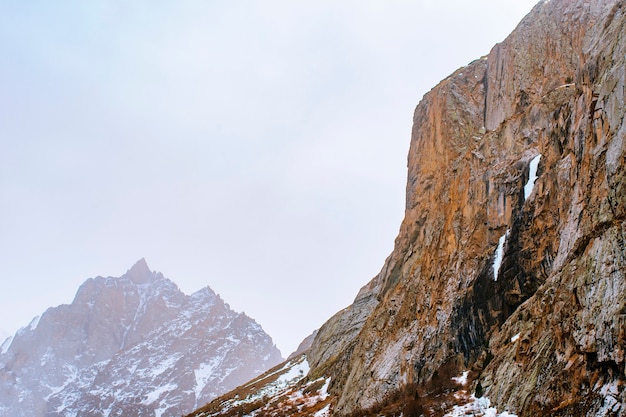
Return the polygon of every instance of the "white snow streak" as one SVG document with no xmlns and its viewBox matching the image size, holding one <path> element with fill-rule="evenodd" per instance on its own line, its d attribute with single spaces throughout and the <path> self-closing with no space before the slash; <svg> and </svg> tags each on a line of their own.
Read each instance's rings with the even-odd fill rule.
<svg viewBox="0 0 626 417">
<path fill-rule="evenodd" d="M 29 326 L 30 330 L 35 330 L 37 327 L 40 320 L 41 316 L 37 316 L 30 322 Z"/>
<path fill-rule="evenodd" d="M 539 154 L 530 161 L 529 168 L 529 177 L 527 182 L 524 187 L 524 197 L 525 201 L 531 194 L 533 190 L 536 179 L 538 178 L 536 174 L 537 173 L 538 165 L 542 154 Z"/>
<path fill-rule="evenodd" d="M 518 417 L 505 411 L 499 414 L 498 415 L 497 409 L 490 406 L 490 401 L 487 397 L 475 398 L 473 395 L 471 398 L 473 401 L 467 404 L 460 406 L 454 406 L 451 411 L 444 415 L 444 417 L 463 417 L 471 415 L 481 415 L 485 417 Z"/>
<path fill-rule="evenodd" d="M 323 401 L 328 397 L 328 390 L 330 383 L 331 378 L 327 378 L 324 385 L 322 387 L 319 392 L 320 400 Z"/>
<path fill-rule="evenodd" d="M 170 383 L 166 385 L 159 387 L 153 391 L 146 395 L 146 399 L 141 403 L 145 405 L 149 405 L 153 403 L 158 400 L 161 396 L 163 394 L 170 391 L 176 390 L 179 387 L 175 384 Z"/>
<path fill-rule="evenodd" d="M 194 371 L 195 378 L 196 382 L 195 389 L 195 397 L 197 401 L 200 396 L 202 391 L 207 384 L 213 374 L 215 369 L 220 363 L 222 359 L 222 356 L 217 356 L 207 363 L 200 364 L 199 368 Z M 226 372 L 225 375 L 229 375 Z"/>
<path fill-rule="evenodd" d="M 1 354 L 5 354 L 8 350 L 13 340 L 13 336 L 9 336 L 3 343 L 0 348 L 0 352 Z"/>
<path fill-rule="evenodd" d="M 42 356 L 40 359 L 40 364 L 42 367 L 44 366 L 50 361 L 54 359 L 55 355 L 53 350 L 52 347 L 48 347 L 46 351 Z"/>
<path fill-rule="evenodd" d="M 496 254 L 494 259 L 493 266 L 494 281 L 497 281 L 498 275 L 501 265 L 503 259 L 504 249 L 504 245 L 510 231 L 507 229 L 506 233 L 500 237 L 496 251 Z"/>
<path fill-rule="evenodd" d="M 314 417 L 328 417 L 329 415 L 330 408 L 330 404 L 327 405 L 316 413 L 315 412 Z"/>
</svg>

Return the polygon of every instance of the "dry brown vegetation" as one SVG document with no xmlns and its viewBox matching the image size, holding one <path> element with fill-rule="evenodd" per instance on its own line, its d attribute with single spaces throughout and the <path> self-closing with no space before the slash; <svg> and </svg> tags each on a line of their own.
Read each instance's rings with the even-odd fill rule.
<svg viewBox="0 0 626 417">
<path fill-rule="evenodd" d="M 388 394 L 382 401 L 367 409 L 353 412 L 343 417 L 378 417 L 382 415 L 389 417 L 396 417 L 401 415 L 405 417 L 418 417 L 422 416 L 435 417 L 441 417 L 455 405 L 459 405 L 469 398 L 469 394 L 451 378 L 459 375 L 456 367 L 449 365 L 444 365 L 437 371 L 429 381 L 419 384 L 408 384 Z"/>
</svg>

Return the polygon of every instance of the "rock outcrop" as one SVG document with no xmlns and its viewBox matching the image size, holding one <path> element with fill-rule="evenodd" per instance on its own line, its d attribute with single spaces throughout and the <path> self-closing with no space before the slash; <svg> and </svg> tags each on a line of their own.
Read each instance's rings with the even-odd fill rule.
<svg viewBox="0 0 626 417">
<path fill-rule="evenodd" d="M 405 216 L 392 252 L 379 275 L 361 290 L 354 303 L 323 324 L 306 356 L 311 367 L 307 382 L 329 378 L 330 407 L 322 415 L 441 415 L 456 402 L 471 401 L 470 393 L 482 398 L 448 415 L 495 415 L 495 408 L 521 416 L 626 416 L 626 168 L 626 3 L 619 0 L 542 0 L 505 41 L 495 46 L 490 54 L 455 72 L 426 94 L 416 109 L 409 153 Z M 271 410 L 262 415 L 314 415 L 314 410 Z"/>
<path fill-rule="evenodd" d="M 82 284 L 71 304 L 51 308 L 29 326 L 21 330 L 4 346 L 0 355 L 0 416 L 12 417 L 63 416 L 114 416 L 118 415 L 151 416 L 182 415 L 257 375 L 281 361 L 280 353 L 268 335 L 251 318 L 233 311 L 208 287 L 188 296 L 182 293 L 175 284 L 159 273 L 151 271 L 142 259 L 120 278 L 92 278 Z"/>
</svg>

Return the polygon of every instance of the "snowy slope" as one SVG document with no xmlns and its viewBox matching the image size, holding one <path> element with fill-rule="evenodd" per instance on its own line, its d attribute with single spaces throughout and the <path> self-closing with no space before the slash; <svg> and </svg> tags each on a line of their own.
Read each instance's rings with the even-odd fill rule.
<svg viewBox="0 0 626 417">
<path fill-rule="evenodd" d="M 187 417 L 195 417 L 274 416 L 292 415 L 318 417 L 328 417 L 330 405 L 330 398 L 327 390 L 331 379 L 322 377 L 315 379 L 307 378 L 309 371 L 309 366 L 305 353 L 296 356 L 232 391 L 215 400 Z"/>
<path fill-rule="evenodd" d="M 309 374 L 310 370 L 306 352 L 299 355 L 294 355 L 290 359 L 243 385 L 218 398 L 186 417 L 282 417 L 286 416 L 301 417 L 328 417 L 333 415 L 333 398 L 328 391 L 331 379 L 324 377 L 314 377 Z M 391 417 L 421 415 L 451 417 L 475 416 L 480 417 L 518 417 L 506 411 L 500 412 L 492 406 L 489 398 L 483 397 L 477 398 L 467 390 L 472 384 L 470 380 L 470 371 L 464 371 L 461 375 L 451 378 L 444 389 L 439 390 L 426 401 L 419 413 L 414 409 L 410 409 L 401 397 L 389 398 L 389 403 L 377 409 L 363 410 L 355 415 L 365 417 Z M 397 411 L 403 408 L 408 408 L 403 411 Z"/>
<path fill-rule="evenodd" d="M 247 316 L 234 312 L 208 287 L 188 296 L 182 293 L 173 282 L 154 272 L 141 260 L 120 278 L 102 277 L 87 280 L 80 288 L 72 304 L 48 309 L 38 321 L 19 331 L 8 346 L 4 346 L 0 355 L 0 416 L 114 416 L 118 415 L 155 416 L 179 415 L 188 412 L 264 371 L 281 360 L 280 353 L 259 325 Z"/>
</svg>

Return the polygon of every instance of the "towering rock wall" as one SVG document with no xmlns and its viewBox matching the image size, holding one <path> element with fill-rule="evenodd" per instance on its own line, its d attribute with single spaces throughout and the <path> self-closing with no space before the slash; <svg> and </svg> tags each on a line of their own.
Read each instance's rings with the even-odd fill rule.
<svg viewBox="0 0 626 417">
<path fill-rule="evenodd" d="M 395 247 L 380 274 L 364 288 L 354 304 L 331 319 L 320 330 L 309 354 L 312 376 L 331 376 L 330 393 L 335 396 L 334 413 L 340 415 L 373 405 L 404 384 L 426 382 L 443 366 L 460 371 L 472 368 L 477 380 L 496 404 L 525 416 L 539 409 L 558 415 L 617 412 L 626 400 L 623 388 L 626 311 L 626 225 L 624 94 L 626 71 L 626 5 L 617 0 L 552 0 L 540 2 L 511 35 L 486 56 L 455 72 L 426 95 L 416 109 L 408 162 L 406 212 Z M 533 188 L 531 164 L 538 168 Z"/>
</svg>

